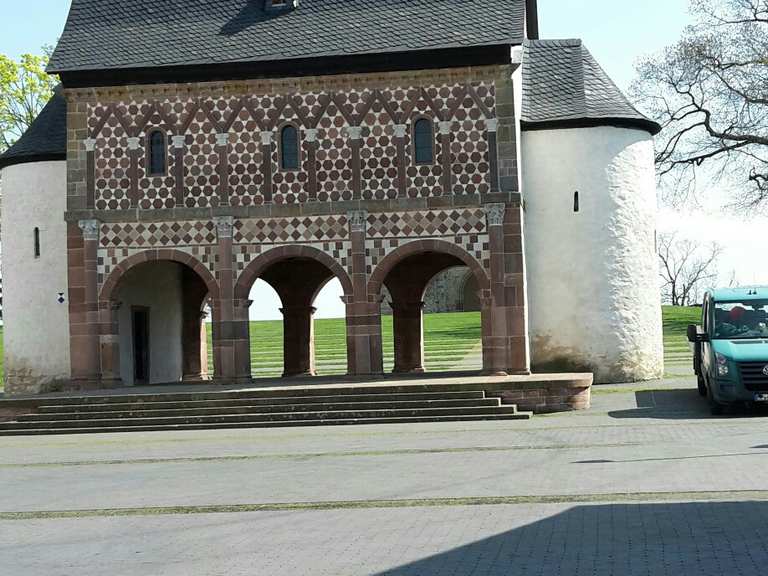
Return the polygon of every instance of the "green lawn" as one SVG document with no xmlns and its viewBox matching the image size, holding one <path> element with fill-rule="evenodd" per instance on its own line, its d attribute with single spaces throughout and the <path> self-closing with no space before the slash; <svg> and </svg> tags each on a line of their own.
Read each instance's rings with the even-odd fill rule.
<svg viewBox="0 0 768 576">
<path fill-rule="evenodd" d="M 701 308 L 695 307 L 683 307 L 663 306 L 663 324 L 665 364 L 671 365 L 678 364 L 690 365 L 692 358 L 692 352 L 688 343 L 686 333 L 688 324 L 699 324 L 701 320 Z"/>
</svg>

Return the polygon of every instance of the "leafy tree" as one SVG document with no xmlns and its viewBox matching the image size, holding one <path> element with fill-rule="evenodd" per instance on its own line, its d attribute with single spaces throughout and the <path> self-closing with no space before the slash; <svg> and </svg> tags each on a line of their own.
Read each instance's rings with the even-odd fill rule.
<svg viewBox="0 0 768 576">
<path fill-rule="evenodd" d="M 705 246 L 688 239 L 682 239 L 674 234 L 660 234 L 658 238 L 658 254 L 660 261 L 660 273 L 662 281 L 662 298 L 665 302 L 677 306 L 688 306 L 696 303 L 699 299 L 701 289 L 715 281 L 718 275 L 717 268 L 717 261 L 722 253 L 722 248 L 716 244 Z"/>
<path fill-rule="evenodd" d="M 0 152 L 11 146 L 26 130 L 52 95 L 58 81 L 56 77 L 47 75 L 45 71 L 51 49 L 44 47 L 44 56 L 26 54 L 22 55 L 18 62 L 0 53 Z"/>
<path fill-rule="evenodd" d="M 730 204 L 739 207 L 768 207 L 768 0 L 690 0 L 695 23 L 687 28 L 677 43 L 638 65 L 639 79 L 634 87 L 636 98 L 664 128 L 658 138 L 656 160 L 660 177 L 668 183 L 673 193 L 671 200 L 683 201 L 694 191 L 697 177 L 730 189 Z"/>
</svg>

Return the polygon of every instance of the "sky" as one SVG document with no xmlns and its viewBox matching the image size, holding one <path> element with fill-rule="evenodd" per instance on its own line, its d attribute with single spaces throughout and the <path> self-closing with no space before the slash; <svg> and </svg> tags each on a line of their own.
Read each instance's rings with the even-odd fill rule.
<svg viewBox="0 0 768 576">
<path fill-rule="evenodd" d="M 598 61 L 620 87 L 626 91 L 633 79 L 635 62 L 642 56 L 653 53 L 674 42 L 690 19 L 687 0 L 538 0 L 541 38 L 581 38 Z M 768 217 L 745 218 L 741 215 L 726 214 L 715 203 L 711 207 L 677 211 L 662 207 L 659 216 L 659 231 L 676 231 L 681 235 L 707 242 L 717 241 L 725 248 L 719 267 L 724 277 L 730 277 L 732 270 L 740 283 L 768 283 L 768 267 L 758 267 L 765 255 L 755 238 L 759 238 L 768 225 Z M 68 0 L 35 0 L 28 2 L 1 0 L 3 17 L 0 21 L 0 52 L 15 58 L 26 52 L 38 53 L 42 45 L 55 43 L 63 28 L 69 5 Z M 280 319 L 278 298 L 270 288 L 260 282 L 254 288 L 252 314 L 253 319 Z M 335 281 L 328 284 L 318 297 L 315 305 L 318 310 L 317 317 L 335 317 L 344 315 L 340 285 Z"/>
</svg>

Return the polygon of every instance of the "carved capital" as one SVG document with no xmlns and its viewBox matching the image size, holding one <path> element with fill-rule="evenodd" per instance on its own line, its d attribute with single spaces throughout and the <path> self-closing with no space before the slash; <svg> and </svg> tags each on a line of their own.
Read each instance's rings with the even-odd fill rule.
<svg viewBox="0 0 768 576">
<path fill-rule="evenodd" d="M 217 133 L 215 137 L 216 137 L 216 145 L 220 147 L 224 147 L 228 145 L 229 141 L 229 134 L 227 133 Z"/>
<path fill-rule="evenodd" d="M 84 240 L 91 241 L 97 241 L 99 237 L 100 225 L 100 221 L 95 219 L 89 219 L 87 220 L 80 220 L 78 224 L 83 233 Z"/>
<path fill-rule="evenodd" d="M 83 142 L 86 152 L 93 152 L 95 149 L 96 139 L 92 138 L 88 138 L 83 141 Z"/>
<path fill-rule="evenodd" d="M 129 150 L 130 150 L 134 151 L 139 149 L 140 145 L 140 139 L 137 137 L 128 137 L 127 140 Z"/>
<path fill-rule="evenodd" d="M 407 127 L 407 125 L 403 124 L 397 124 L 395 125 L 394 126 L 394 136 L 398 138 L 404 138 L 406 133 Z"/>
<path fill-rule="evenodd" d="M 357 140 L 361 139 L 362 135 L 362 126 L 351 126 L 346 129 L 348 137 L 352 140 Z"/>
<path fill-rule="evenodd" d="M 351 232 L 366 232 L 367 216 L 367 211 L 363 210 L 354 210 L 347 213 Z"/>
<path fill-rule="evenodd" d="M 183 135 L 175 135 L 171 137 L 172 145 L 174 149 L 180 149 L 184 148 L 185 144 L 186 137 Z"/>
<path fill-rule="evenodd" d="M 485 120 L 488 132 L 496 132 L 498 128 L 498 119 L 496 118 L 490 118 Z"/>
<path fill-rule="evenodd" d="M 233 230 L 234 218 L 231 216 L 222 216 L 218 217 L 214 217 L 214 223 L 216 227 L 217 233 L 219 239 L 226 238 L 232 238 L 233 234 Z"/>
<path fill-rule="evenodd" d="M 452 129 L 453 123 L 452 121 L 439 121 L 438 124 L 439 133 L 442 135 L 446 135 L 450 134 Z"/>
<path fill-rule="evenodd" d="M 273 132 L 271 131 L 262 131 L 261 133 L 260 131 L 260 136 L 262 145 L 271 145 L 273 138 Z"/>
<path fill-rule="evenodd" d="M 503 225 L 506 206 L 502 203 L 486 204 L 485 207 L 486 217 L 488 226 L 499 226 Z"/>
<path fill-rule="evenodd" d="M 315 128 L 304 129 L 305 138 L 307 142 L 313 142 L 317 141 L 317 138 L 318 130 Z"/>
</svg>

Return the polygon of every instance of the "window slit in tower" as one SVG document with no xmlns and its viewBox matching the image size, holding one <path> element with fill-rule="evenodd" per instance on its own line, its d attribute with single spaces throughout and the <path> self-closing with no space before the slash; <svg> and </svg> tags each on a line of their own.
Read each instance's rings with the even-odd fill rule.
<svg viewBox="0 0 768 576">
<path fill-rule="evenodd" d="M 580 210 L 579 192 L 575 190 L 574 194 L 573 205 L 573 209 L 574 213 L 578 213 Z"/>
<path fill-rule="evenodd" d="M 39 258 L 41 253 L 40 244 L 40 231 L 38 227 L 35 227 L 33 237 L 34 235 L 34 257 Z"/>
</svg>

